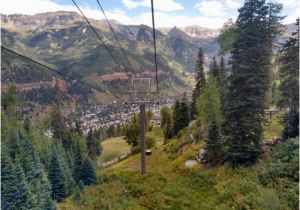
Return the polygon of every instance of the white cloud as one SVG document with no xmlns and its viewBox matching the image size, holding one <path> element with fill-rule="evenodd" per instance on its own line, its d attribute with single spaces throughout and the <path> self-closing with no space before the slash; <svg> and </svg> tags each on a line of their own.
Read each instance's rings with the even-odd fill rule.
<svg viewBox="0 0 300 210">
<path fill-rule="evenodd" d="M 180 15 L 178 14 L 170 13 L 159 11 L 155 12 L 156 27 L 169 27 L 178 26 L 178 27 L 190 25 L 199 25 L 204 27 L 213 28 L 221 28 L 223 24 L 233 14 L 226 14 L 225 16 L 221 16 L 220 13 L 222 14 L 226 12 L 217 5 L 213 10 L 209 7 L 206 7 L 207 11 L 203 14 L 200 14 L 196 16 L 190 16 L 188 13 Z M 25 14 L 32 15 L 38 13 L 50 12 L 59 11 L 74 11 L 78 13 L 78 11 L 76 7 L 72 5 L 62 5 L 54 2 L 50 0 L 28 0 L 24 1 L 16 0 L 10 0 L 5 4 L 1 5 L 0 10 L 0 14 Z M 113 19 L 123 24 L 144 24 L 152 26 L 151 17 L 150 11 L 146 13 L 142 13 L 138 15 L 133 16 L 125 12 L 119 8 L 115 8 L 109 11 L 105 11 L 109 19 Z M 83 11 L 86 16 L 90 18 L 98 19 L 102 19 L 104 18 L 101 12 L 96 8 L 92 9 L 87 6 L 80 5 L 80 7 Z M 300 13 L 300 8 L 299 6 L 292 9 L 287 18 L 285 18 L 284 23 L 293 23 Z M 160 0 L 155 4 L 165 4 L 160 2 L 165 2 L 165 0 Z M 214 4 L 219 1 L 213 0 L 209 2 L 216 2 L 212 4 Z M 217 13 L 219 9 L 219 14 L 217 15 L 213 13 Z M 226 4 L 226 0 L 222 3 Z M 204 1 L 208 3 L 208 0 Z M 199 7 L 201 6 L 199 2 Z M 229 0 L 234 1 L 236 0 Z"/>
<path fill-rule="evenodd" d="M 198 8 L 201 13 L 206 16 L 215 17 L 221 17 L 226 15 L 225 10 L 224 12 L 224 7 L 221 1 L 211 0 L 205 0 L 196 4 L 195 7 Z"/>
<path fill-rule="evenodd" d="M 285 24 L 295 23 L 296 21 L 296 19 L 300 18 L 300 6 L 299 6 L 294 9 L 292 11 L 283 21 L 284 25 Z"/>
<path fill-rule="evenodd" d="M 226 19 L 222 18 L 214 17 L 216 18 L 201 16 L 196 16 L 192 17 L 184 15 L 173 15 L 171 16 L 165 13 L 157 12 L 155 14 L 155 19 L 160 21 L 156 21 L 156 27 L 171 27 L 175 26 L 180 27 L 190 25 L 198 25 L 204 27 L 218 29 L 216 28 L 221 28 L 226 20 Z M 151 13 L 149 12 L 150 13 L 145 13 L 137 17 L 136 22 L 138 23 L 142 23 L 151 26 L 152 22 L 151 21 Z"/>
<path fill-rule="evenodd" d="M 285 10 L 283 14 L 287 15 L 286 16 L 282 23 L 286 24 L 295 23 L 297 18 L 299 18 L 300 16 L 300 1 L 298 0 L 277 0 L 278 3 L 282 3 L 284 7 Z"/>
<path fill-rule="evenodd" d="M 299 0 L 278 0 L 278 2 L 283 4 L 284 7 L 289 7 L 297 5 L 299 6 Z"/>
<path fill-rule="evenodd" d="M 241 3 L 239 1 L 235 0 L 225 0 L 225 4 L 227 8 L 232 9 L 236 9 L 240 7 L 241 7 Z"/>
<path fill-rule="evenodd" d="M 25 14 L 30 15 L 38 13 L 42 13 L 47 12 L 64 10 L 65 11 L 75 11 L 76 8 L 74 6 L 70 6 L 62 5 L 56 3 L 49 0 L 28 0 L 24 1 L 14 0 L 10 0 L 5 3 L 1 4 L 0 11 L 0 13 L 5 14 Z"/>
<path fill-rule="evenodd" d="M 63 5 L 53 2 L 50 0 L 29 0 L 23 1 L 15 0 L 11 0 L 7 3 L 0 6 L 0 14 L 22 14 L 31 15 L 39 13 L 51 12 L 60 11 L 73 11 L 79 13 L 76 7 L 72 5 Z M 131 17 L 125 15 L 125 12 L 120 9 L 116 8 L 111 11 L 106 11 L 107 16 L 111 19 L 117 20 L 123 23 L 133 24 L 134 22 Z M 104 18 L 103 14 L 97 9 L 92 9 L 86 6 L 79 5 L 84 14 L 89 18 L 100 19 Z"/>
<path fill-rule="evenodd" d="M 160 0 L 154 2 L 154 7 L 156 10 L 163 11 L 175 11 L 182 10 L 183 8 L 183 6 L 179 3 L 178 3 L 173 0 Z M 133 9 L 141 6 L 144 7 L 151 7 L 151 3 L 150 0 L 141 0 L 137 1 L 131 0 L 122 0 L 122 3 L 129 9 Z"/>
<path fill-rule="evenodd" d="M 130 0 L 122 0 L 122 3 L 129 9 L 133 9 L 139 6 L 140 4 L 141 3 Z"/>
<path fill-rule="evenodd" d="M 76 7 L 72 5 L 61 5 L 51 1 L 52 0 L 28 0 L 24 1 L 16 0 L 10 0 L 9 3 L 3 4 L 0 8 L 0 14 L 23 14 L 32 15 L 38 13 L 50 12 L 59 11 L 74 11 L 78 13 L 78 11 Z M 205 27 L 213 28 L 217 28 L 221 27 L 225 19 L 219 18 L 204 17 L 198 16 L 192 17 L 185 15 L 170 15 L 167 13 L 159 12 L 155 12 L 156 27 L 166 27 L 194 25 L 199 25 Z M 144 24 L 152 26 L 152 21 L 150 12 L 134 16 L 126 15 L 124 11 L 120 9 L 116 8 L 111 11 L 105 11 L 109 19 L 113 19 L 123 24 Z M 102 14 L 99 10 L 89 8 L 86 6 L 79 5 L 82 10 L 87 17 L 97 19 L 102 19 L 104 18 Z M 36 5 L 34 6 L 27 6 L 29 5 Z"/>
<path fill-rule="evenodd" d="M 112 11 L 113 13 L 120 14 L 124 15 L 125 13 L 125 11 L 119 8 L 114 8 Z"/>
</svg>

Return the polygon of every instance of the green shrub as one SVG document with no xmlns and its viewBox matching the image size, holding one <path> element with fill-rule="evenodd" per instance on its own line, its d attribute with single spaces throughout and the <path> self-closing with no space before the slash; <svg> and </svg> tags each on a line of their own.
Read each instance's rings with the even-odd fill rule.
<svg viewBox="0 0 300 210">
<path fill-rule="evenodd" d="M 154 137 L 151 136 L 147 136 L 146 139 L 146 148 L 149 149 L 151 148 L 155 145 L 155 141 Z"/>
<path fill-rule="evenodd" d="M 132 155 L 140 153 L 140 145 L 136 145 L 138 146 L 132 146 L 131 149 L 131 153 Z"/>
<path fill-rule="evenodd" d="M 299 142 L 298 137 L 294 139 L 290 139 L 277 145 L 275 153 L 272 158 L 265 163 L 259 168 L 258 175 L 260 182 L 263 186 L 275 188 L 276 191 L 284 204 L 288 206 L 292 209 L 297 209 L 299 200 L 299 193 L 298 189 L 299 185 Z"/>
</svg>

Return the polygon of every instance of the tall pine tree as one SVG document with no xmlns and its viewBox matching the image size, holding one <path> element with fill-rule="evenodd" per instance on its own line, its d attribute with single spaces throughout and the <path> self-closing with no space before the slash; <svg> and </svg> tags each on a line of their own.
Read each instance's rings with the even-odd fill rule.
<svg viewBox="0 0 300 210">
<path fill-rule="evenodd" d="M 24 171 L 25 177 L 29 187 L 30 195 L 34 195 L 34 199 L 33 204 L 37 209 L 55 209 L 53 202 L 51 198 L 51 191 L 50 184 L 46 178 L 44 168 L 36 151 L 34 147 L 30 141 L 25 135 L 20 132 L 20 147 L 22 152 L 19 156 L 20 158 L 20 162 Z"/>
<path fill-rule="evenodd" d="M 75 182 L 72 175 L 72 168 L 69 162 L 68 161 L 68 156 L 61 143 L 60 142 L 56 142 L 54 143 L 58 154 L 59 161 L 63 171 L 63 177 L 67 187 L 67 195 L 69 195 L 72 193 L 75 186 Z M 73 160 L 69 160 L 72 161 L 73 163 Z"/>
<path fill-rule="evenodd" d="M 52 151 L 49 169 L 48 177 L 50 181 L 52 189 L 52 194 L 51 194 L 53 199 L 59 202 L 63 200 L 68 194 L 68 187 L 66 182 L 64 178 L 64 170 L 62 166 L 60 158 L 56 148 L 54 144 L 52 147 Z"/>
<path fill-rule="evenodd" d="M 173 114 L 173 131 L 175 135 L 178 133 L 181 128 L 180 123 L 180 104 L 179 100 L 176 100 L 174 106 L 173 111 L 174 109 Z"/>
<path fill-rule="evenodd" d="M 79 143 L 79 139 L 78 138 L 74 146 L 74 162 L 73 173 L 73 177 L 76 183 L 78 184 L 82 178 L 82 171 L 83 157 L 83 153 Z"/>
<path fill-rule="evenodd" d="M 174 124 L 173 130 L 175 135 L 183 128 L 188 126 L 190 119 L 189 109 L 188 102 L 185 94 L 179 102 L 178 99 L 175 103 L 174 107 L 173 122 L 173 126 Z"/>
<path fill-rule="evenodd" d="M 62 141 L 61 142 L 65 150 L 66 151 L 70 149 L 71 145 L 71 140 L 69 135 L 68 134 L 65 119 L 62 113 L 62 109 L 63 99 L 62 92 L 59 85 L 59 81 L 57 79 L 55 87 L 55 95 L 54 102 L 52 106 L 51 121 L 51 126 L 53 134 L 53 138 L 56 140 Z"/>
<path fill-rule="evenodd" d="M 24 174 L 25 180 L 27 184 L 27 189 L 30 195 L 30 202 L 34 209 L 55 209 L 53 202 L 50 195 L 51 191 L 50 189 L 50 185 L 47 178 L 45 177 L 45 173 L 44 168 L 36 151 L 32 143 L 21 131 L 15 130 L 10 134 L 7 142 L 6 142 L 10 157 L 14 160 L 18 159 L 20 165 Z"/>
<path fill-rule="evenodd" d="M 97 158 L 97 146 L 99 146 L 99 144 L 97 144 L 97 140 L 95 136 L 92 128 L 91 127 L 88 133 L 88 135 L 86 139 L 86 145 L 89 157 L 90 157 L 92 161 L 93 160 L 95 161 Z"/>
<path fill-rule="evenodd" d="M 220 128 L 218 122 L 217 122 L 214 117 L 209 123 L 208 128 L 208 135 L 205 141 L 206 143 L 206 148 L 207 152 L 206 155 L 206 159 L 211 162 L 217 159 L 221 153 L 222 145 L 220 133 Z"/>
<path fill-rule="evenodd" d="M 225 97 L 227 93 L 228 83 L 228 73 L 227 68 L 225 63 L 224 58 L 222 55 L 220 59 L 219 70 L 219 85 L 221 97 L 221 99 L 222 105 L 225 101 Z"/>
<path fill-rule="evenodd" d="M 215 78 L 216 78 L 216 79 L 218 82 L 219 84 L 220 82 L 219 67 L 216 61 L 216 59 L 214 56 L 213 59 L 209 67 L 209 75 Z"/>
<path fill-rule="evenodd" d="M 200 48 L 198 52 L 198 57 L 196 67 L 196 85 L 192 95 L 191 109 L 190 110 L 191 119 L 195 119 L 197 114 L 196 102 L 198 98 L 202 92 L 203 89 L 205 84 L 205 79 L 204 66 L 203 68 L 204 62 L 204 54 L 202 48 Z"/>
<path fill-rule="evenodd" d="M 299 135 L 299 39 L 298 41 L 299 33 L 299 28 L 296 33 L 293 34 L 294 37 L 292 37 L 287 41 L 282 50 L 280 59 L 279 60 L 280 67 L 279 71 L 281 83 L 280 84 L 279 89 L 281 93 L 281 98 L 278 105 L 282 108 L 288 108 L 288 113 L 284 117 L 284 127 L 283 136 L 285 139 L 289 138 L 293 138 Z M 296 25 L 299 27 L 299 18 Z"/>
<path fill-rule="evenodd" d="M 82 180 L 84 184 L 84 185 L 88 185 L 95 184 L 97 181 L 96 171 L 92 164 L 91 160 L 87 157 L 84 161 L 82 167 Z"/>
<path fill-rule="evenodd" d="M 31 209 L 35 206 L 32 205 L 30 192 L 29 191 L 28 183 L 27 183 L 21 166 L 17 157 L 14 163 L 6 151 L 2 149 L 1 154 L 1 209 L 24 210 Z"/>
<path fill-rule="evenodd" d="M 232 66 L 232 73 L 230 77 L 230 84 L 225 106 L 225 121 L 224 132 L 227 136 L 229 145 L 228 158 L 233 166 L 255 162 L 261 151 L 262 134 L 263 130 L 262 125 L 264 114 L 264 110 L 266 107 L 266 94 L 269 86 L 270 64 L 272 49 L 272 45 L 273 39 L 278 32 L 277 28 L 278 26 L 280 8 L 276 10 L 272 9 L 272 22 L 269 16 L 270 7 L 265 2 L 265 0 L 246 0 L 243 7 L 239 9 L 239 15 L 236 22 L 236 33 L 237 37 L 233 45 L 232 56 L 231 60 Z M 280 7 L 280 5 L 277 6 L 272 4 L 272 6 Z"/>
</svg>

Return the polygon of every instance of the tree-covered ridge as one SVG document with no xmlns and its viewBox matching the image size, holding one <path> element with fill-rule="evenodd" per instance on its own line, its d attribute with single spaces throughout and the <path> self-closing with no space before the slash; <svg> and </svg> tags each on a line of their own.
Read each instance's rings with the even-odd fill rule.
<svg viewBox="0 0 300 210">
<path fill-rule="evenodd" d="M 2 155 L 1 174 L 1 181 L 2 185 L 1 192 L 1 204 L 3 209 L 56 209 L 56 203 L 61 201 L 65 198 L 73 193 L 77 185 L 88 185 L 95 184 L 97 180 L 94 163 L 91 162 L 86 151 L 85 140 L 81 133 L 75 129 L 68 129 L 63 117 L 60 114 L 60 107 L 54 106 L 58 109 L 53 110 L 51 121 L 51 126 L 54 132 L 53 137 L 46 137 L 41 131 L 42 125 L 32 125 L 28 117 L 22 123 L 18 110 L 17 105 L 20 100 L 16 95 L 16 90 L 15 86 L 10 86 L 7 92 L 2 94 L 1 121 Z"/>
</svg>

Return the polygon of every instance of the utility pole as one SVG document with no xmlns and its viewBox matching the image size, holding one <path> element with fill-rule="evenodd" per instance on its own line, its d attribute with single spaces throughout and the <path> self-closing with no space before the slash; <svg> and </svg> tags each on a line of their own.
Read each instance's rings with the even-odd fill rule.
<svg viewBox="0 0 300 210">
<path fill-rule="evenodd" d="M 146 175 L 147 170 L 146 169 L 146 136 L 145 138 L 146 130 L 146 105 L 149 104 L 159 104 L 159 102 L 157 101 L 136 101 L 134 102 L 125 102 L 125 104 L 135 104 L 139 105 L 140 111 L 140 123 L 141 131 L 140 136 L 141 162 L 141 174 L 142 176 Z"/>
<path fill-rule="evenodd" d="M 132 104 L 139 105 L 140 113 L 140 129 L 141 127 L 140 136 L 140 141 L 141 161 L 140 165 L 141 167 L 141 174 L 142 176 L 146 175 L 147 170 L 146 169 L 146 136 L 145 138 L 146 130 L 146 105 L 149 104 L 159 104 L 159 102 L 155 100 L 146 99 L 148 94 L 157 94 L 157 92 L 151 90 L 151 78 L 132 78 L 131 82 L 132 90 L 125 93 L 127 93 L 132 95 L 136 95 L 136 98 L 131 100 L 130 102 L 125 102 L 125 104 Z"/>
<path fill-rule="evenodd" d="M 140 115 L 141 133 L 140 139 L 141 141 L 141 174 L 142 176 L 146 174 L 146 152 L 145 143 L 146 145 L 145 134 L 146 131 L 145 126 L 145 104 L 140 104 Z"/>
</svg>

